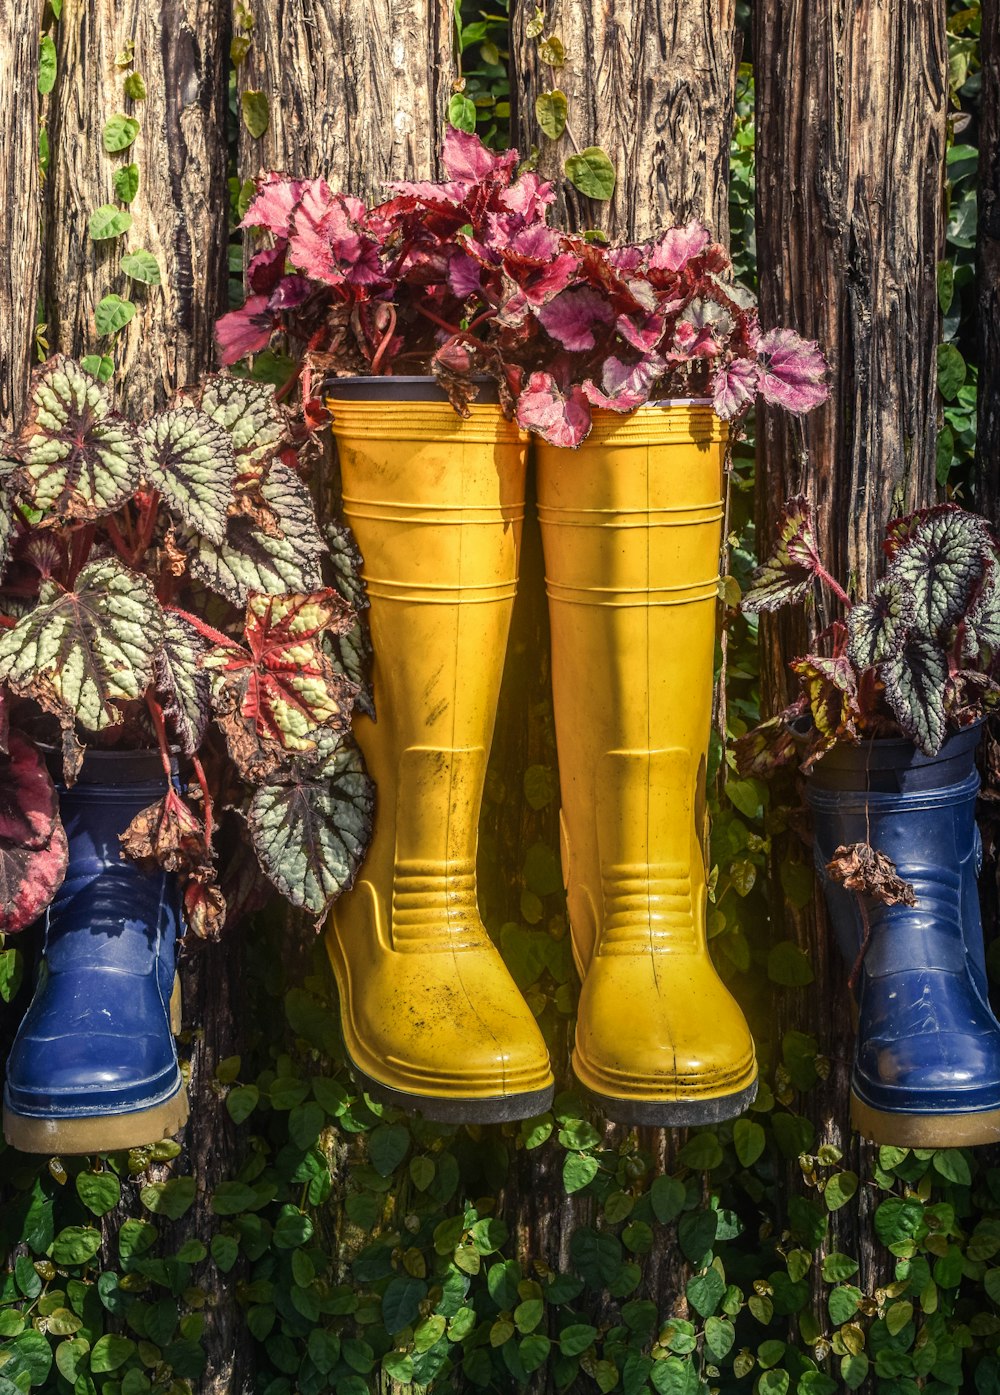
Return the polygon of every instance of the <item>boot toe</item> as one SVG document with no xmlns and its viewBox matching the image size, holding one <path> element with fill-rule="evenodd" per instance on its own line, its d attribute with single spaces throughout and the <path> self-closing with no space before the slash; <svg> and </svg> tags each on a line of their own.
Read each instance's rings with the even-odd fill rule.
<svg viewBox="0 0 1000 1395">
<path fill-rule="evenodd" d="M 744 1110 L 756 1094 L 757 1070 L 753 1040 L 741 1010 L 703 957 L 670 955 L 657 965 L 652 956 L 598 956 L 592 961 L 581 996 L 573 1063 L 580 1084 L 609 1104 L 608 1116 L 653 1124 L 656 1111 L 662 1111 L 664 1125 L 719 1121 Z"/>
<path fill-rule="evenodd" d="M 538 1026 L 492 944 L 458 954 L 424 953 L 411 966 L 402 955 L 389 956 L 359 994 L 341 980 L 342 1022 L 348 1055 L 368 1084 L 407 1107 L 419 1107 L 431 1117 L 443 1117 L 441 1107 L 455 1106 L 456 1117 L 469 1118 L 478 1101 L 486 1115 L 510 1118 L 544 1112 L 552 1098 L 553 1080 L 547 1050 Z M 510 1101 L 506 1113 L 498 1102 Z"/>
</svg>

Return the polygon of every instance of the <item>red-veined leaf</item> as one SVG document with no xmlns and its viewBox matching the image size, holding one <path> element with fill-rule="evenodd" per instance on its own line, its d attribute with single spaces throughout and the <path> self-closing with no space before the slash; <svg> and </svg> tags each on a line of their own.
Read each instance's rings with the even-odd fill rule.
<svg viewBox="0 0 1000 1395">
<path fill-rule="evenodd" d="M 374 791 L 356 746 L 348 738 L 312 767 L 298 767 L 279 782 L 273 780 L 254 792 L 247 815 L 252 841 L 261 865 L 268 878 L 286 899 L 321 918 L 336 898 L 353 884 L 371 835 Z"/>
<path fill-rule="evenodd" d="M 281 536 L 267 535 L 248 515 L 239 515 L 229 519 L 225 541 L 219 545 L 189 529 L 180 541 L 189 552 L 192 575 L 235 605 L 244 605 L 251 591 L 272 594 L 316 591 L 321 585 L 319 558 L 326 549 L 319 534 L 312 502 L 304 483 L 286 466 L 276 459 L 260 489 L 262 500 L 276 520 Z"/>
<path fill-rule="evenodd" d="M 811 505 L 806 497 L 799 495 L 785 503 L 779 522 L 779 537 L 775 549 L 754 573 L 750 590 L 742 597 L 741 608 L 748 613 L 777 610 L 785 605 L 801 600 L 810 593 L 820 564 L 813 526 Z"/>
<path fill-rule="evenodd" d="M 19 440 L 26 494 L 32 507 L 59 518 L 91 520 L 116 510 L 133 494 L 141 476 L 139 452 L 133 426 L 113 412 L 107 390 L 72 359 L 57 355 L 41 367 L 33 377 L 30 409 Z"/>
<path fill-rule="evenodd" d="M 934 755 L 939 751 L 946 734 L 945 692 L 949 674 L 947 655 L 934 640 L 915 631 L 910 636 L 904 648 L 881 664 L 878 671 L 885 688 L 886 701 L 902 732 L 925 754 Z"/>
<path fill-rule="evenodd" d="M 236 459 L 236 487 L 240 489 L 260 482 L 264 477 L 268 463 L 273 459 L 288 436 L 287 415 L 275 400 L 273 388 L 266 384 L 226 375 L 209 375 L 201 391 L 199 403 L 201 410 L 228 432 Z"/>
<path fill-rule="evenodd" d="M 184 404 L 171 407 L 148 420 L 139 430 L 144 474 L 149 484 L 159 490 L 169 507 L 182 521 L 215 543 L 223 542 L 236 469 L 235 460 L 228 432 L 205 413 L 191 405 Z"/>
<path fill-rule="evenodd" d="M 856 722 L 859 716 L 856 673 L 848 657 L 829 658 L 810 654 L 791 662 L 790 666 L 799 678 L 813 720 L 815 735 L 808 757 L 801 764 L 806 772 L 821 755 L 839 741 L 856 741 L 858 737 Z"/>
<path fill-rule="evenodd" d="M 897 651 L 905 641 L 914 618 L 915 609 L 912 594 L 891 576 L 875 582 L 868 600 L 855 602 L 847 616 L 847 625 L 849 636 L 848 655 L 857 668 L 862 669 L 881 662 Z"/>
<path fill-rule="evenodd" d="M 68 845 L 62 824 L 57 822 L 48 842 L 42 848 L 32 849 L 0 839 L 0 933 L 13 933 L 30 925 L 44 912 L 63 882 L 68 862 Z"/>
<path fill-rule="evenodd" d="M 42 848 L 48 843 L 59 818 L 57 793 L 39 750 L 22 734 L 15 729 L 9 733 L 7 754 L 0 754 L 0 841 L 35 850 Z"/>
<path fill-rule="evenodd" d="M 329 588 L 307 595 L 251 596 L 247 604 L 246 625 L 247 650 L 239 646 L 210 650 L 202 660 L 203 667 L 214 673 L 213 692 L 223 692 L 223 707 L 228 707 L 228 695 L 239 695 L 239 716 L 255 725 L 259 739 L 291 752 L 315 749 L 318 728 L 330 727 L 341 733 L 349 727 L 355 686 L 337 673 L 320 640 L 324 632 L 344 632 L 353 622 L 353 612 L 336 592 Z"/>
<path fill-rule="evenodd" d="M 210 715 L 210 678 L 200 664 L 209 647 L 196 630 L 175 611 L 168 610 L 163 613 L 163 643 L 154 660 L 155 685 L 163 705 L 163 711 L 185 753 L 191 755 L 197 751 L 204 736 Z"/>
<path fill-rule="evenodd" d="M 20 696 L 31 697 L 58 715 L 65 728 L 71 729 L 74 721 L 93 733 L 122 720 L 115 702 L 141 698 L 151 680 L 154 656 L 163 640 L 162 614 L 150 581 L 111 558 L 89 563 L 80 574 L 74 591 L 65 591 L 52 581 L 43 582 L 38 604 L 11 629 L 0 631 L 0 679 Z"/>
<path fill-rule="evenodd" d="M 991 556 L 988 526 L 982 518 L 959 511 L 936 511 L 921 518 L 903 542 L 898 542 L 888 574 L 913 595 L 916 624 L 937 635 L 962 616 Z"/>
</svg>

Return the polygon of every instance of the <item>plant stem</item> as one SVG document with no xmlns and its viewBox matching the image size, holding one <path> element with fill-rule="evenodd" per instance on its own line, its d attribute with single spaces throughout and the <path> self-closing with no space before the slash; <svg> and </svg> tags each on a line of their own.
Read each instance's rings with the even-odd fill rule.
<svg viewBox="0 0 1000 1395">
<path fill-rule="evenodd" d="M 816 575 L 821 582 L 826 585 L 833 594 L 843 605 L 848 612 L 852 609 L 852 602 L 845 591 L 823 566 L 819 564 L 816 569 Z"/>
<path fill-rule="evenodd" d="M 163 711 L 159 703 L 150 691 L 146 693 L 146 704 L 150 714 L 157 737 L 162 762 L 168 785 L 172 784 L 173 770 Z"/>
<path fill-rule="evenodd" d="M 191 758 L 195 774 L 201 789 L 203 798 L 205 834 L 206 845 L 210 848 L 214 832 L 213 807 L 206 773 L 199 756 L 195 753 Z"/>
</svg>

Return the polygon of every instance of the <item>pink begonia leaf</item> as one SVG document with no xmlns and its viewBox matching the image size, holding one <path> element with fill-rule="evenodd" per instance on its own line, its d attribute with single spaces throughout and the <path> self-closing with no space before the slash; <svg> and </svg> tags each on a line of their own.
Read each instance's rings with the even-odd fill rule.
<svg viewBox="0 0 1000 1395">
<path fill-rule="evenodd" d="M 530 303 L 536 306 L 542 306 L 569 287 L 572 280 L 579 270 L 579 262 L 575 255 L 567 253 L 558 256 L 548 264 L 526 273 L 522 270 L 514 278 Z"/>
<path fill-rule="evenodd" d="M 648 354 L 636 362 L 626 362 L 615 356 L 610 357 L 605 364 L 602 379 L 602 383 L 605 391 L 614 394 L 624 391 L 642 393 L 645 397 L 668 366 L 664 358 L 656 354 Z"/>
<path fill-rule="evenodd" d="M 703 252 L 710 242 L 710 234 L 707 228 L 696 220 L 692 220 L 686 226 L 667 229 L 652 245 L 648 263 L 651 269 L 678 272 L 691 260 Z"/>
<path fill-rule="evenodd" d="M 578 446 L 589 433 L 592 424 L 591 407 L 581 386 L 573 385 L 565 396 L 553 377 L 545 372 L 534 372 L 520 395 L 517 407 L 517 422 L 523 429 L 533 431 L 551 444 L 564 447 Z"/>
<path fill-rule="evenodd" d="M 263 295 L 250 296 L 240 309 L 228 313 L 217 320 L 215 330 L 221 361 L 225 366 L 234 363 L 251 353 L 267 348 L 274 326 L 274 317 L 268 308 L 268 297 Z"/>
<path fill-rule="evenodd" d="M 500 174 L 511 174 L 519 159 L 517 151 L 509 150 L 498 156 L 487 148 L 477 136 L 449 126 L 444 138 L 441 156 L 442 167 L 450 179 L 478 182 Z"/>
<path fill-rule="evenodd" d="M 526 172 L 509 187 L 500 193 L 499 202 L 513 213 L 519 214 L 529 226 L 541 226 L 546 215 L 546 208 L 555 202 L 555 191 L 552 182 L 542 180 L 535 172 Z"/>
<path fill-rule="evenodd" d="M 596 332 L 612 322 L 614 313 L 604 297 L 590 287 L 572 287 L 556 296 L 537 311 L 537 317 L 549 335 L 568 350 L 580 352 L 594 348 L 597 342 Z"/>
<path fill-rule="evenodd" d="M 620 315 L 616 323 L 616 330 L 619 335 L 635 348 L 645 352 L 656 347 L 664 331 L 664 321 L 662 316 L 654 313 L 645 317 L 640 323 L 636 323 L 636 319 L 629 315 Z"/>
<path fill-rule="evenodd" d="M 447 280 L 449 288 L 461 301 L 480 292 L 482 285 L 481 268 L 478 262 L 464 251 L 456 249 L 447 264 Z"/>
<path fill-rule="evenodd" d="M 645 257 L 645 251 L 642 246 L 635 244 L 626 244 L 609 250 L 607 255 L 609 264 L 622 274 L 627 276 L 636 273 L 642 267 Z"/>
<path fill-rule="evenodd" d="M 583 390 L 589 402 L 595 407 L 606 409 L 622 413 L 627 413 L 642 405 L 647 400 L 646 396 L 640 393 L 622 390 L 615 394 L 610 395 L 602 391 L 592 379 L 586 379 L 583 384 Z"/>
<path fill-rule="evenodd" d="M 698 326 L 686 320 L 681 320 L 677 324 L 670 356 L 676 361 L 686 361 L 696 358 L 704 359 L 717 357 L 721 351 L 712 325 Z"/>
<path fill-rule="evenodd" d="M 272 311 L 279 312 L 296 308 L 317 292 L 316 282 L 309 278 L 297 275 L 288 275 L 280 280 L 268 303 Z"/>
<path fill-rule="evenodd" d="M 356 201 L 348 201 L 331 193 L 323 181 L 312 181 L 294 212 L 289 239 L 289 258 L 302 273 L 327 284 L 341 285 L 345 282 L 357 285 L 372 284 L 382 278 L 382 272 L 377 245 L 370 239 L 362 235 L 353 216 Z"/>
<path fill-rule="evenodd" d="M 739 358 L 719 366 L 715 373 L 713 406 L 717 415 L 724 420 L 730 419 L 738 414 L 753 401 L 757 389 L 758 371 L 756 362 L 751 359 Z"/>
<path fill-rule="evenodd" d="M 503 249 L 512 262 L 516 261 L 526 266 L 535 265 L 545 265 L 553 261 L 560 252 L 560 239 L 557 233 L 543 224 L 522 228 Z M 488 226 L 492 232 L 493 228 L 488 219 Z"/>
<path fill-rule="evenodd" d="M 283 275 L 287 250 L 287 242 L 281 238 L 273 248 L 264 249 L 252 258 L 247 269 L 247 282 L 252 293 L 267 295 L 272 293 Z"/>
<path fill-rule="evenodd" d="M 287 238 L 292 213 L 299 201 L 307 181 L 290 178 L 273 172 L 263 176 L 257 183 L 257 194 L 250 203 L 240 225 L 243 229 L 262 228 L 281 238 Z"/>
<path fill-rule="evenodd" d="M 760 336 L 757 347 L 760 367 L 758 390 L 765 401 L 797 414 L 806 413 L 824 402 L 830 396 L 826 379 L 828 368 L 824 355 L 815 341 L 804 340 L 792 329 L 780 328 L 771 330 Z"/>
</svg>

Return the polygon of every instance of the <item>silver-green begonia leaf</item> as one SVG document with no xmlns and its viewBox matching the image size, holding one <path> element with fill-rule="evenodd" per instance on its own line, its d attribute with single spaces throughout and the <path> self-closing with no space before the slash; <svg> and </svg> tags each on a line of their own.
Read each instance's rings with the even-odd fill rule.
<svg viewBox="0 0 1000 1395">
<path fill-rule="evenodd" d="M 234 454 L 228 433 L 203 412 L 190 405 L 178 405 L 158 414 L 141 426 L 140 437 L 144 475 L 149 484 L 159 490 L 168 506 L 182 521 L 216 544 L 224 542 L 228 510 L 231 502 L 236 469 Z"/>
</svg>

